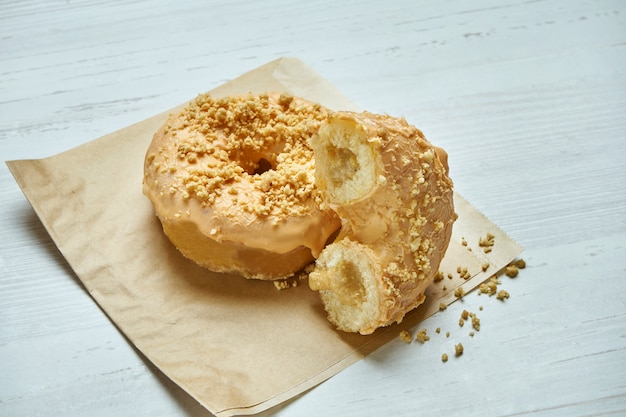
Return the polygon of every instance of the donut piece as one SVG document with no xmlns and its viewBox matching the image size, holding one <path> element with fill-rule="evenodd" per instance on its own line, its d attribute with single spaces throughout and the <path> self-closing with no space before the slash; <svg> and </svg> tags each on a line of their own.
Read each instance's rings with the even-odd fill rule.
<svg viewBox="0 0 626 417">
<path fill-rule="evenodd" d="M 289 95 L 270 93 L 269 94 L 216 98 L 204 94 L 189 103 L 180 113 L 171 115 L 167 121 L 156 133 L 145 157 L 143 190 L 152 203 L 166 235 L 184 256 L 213 271 L 238 273 L 247 278 L 271 280 L 289 277 L 313 260 L 340 226 L 340 221 L 331 209 L 323 208 L 321 195 L 314 184 L 314 159 L 309 140 L 329 111 L 321 106 Z"/>
<path fill-rule="evenodd" d="M 402 321 L 405 314 L 425 301 L 424 291 L 432 282 L 447 248 L 456 216 L 453 205 L 453 184 L 447 174 L 447 156 L 443 150 L 430 144 L 419 130 L 401 119 L 367 113 L 338 112 L 328 117 L 312 140 L 316 161 L 315 180 L 327 203 L 341 217 L 341 230 L 335 241 L 324 249 L 309 277 L 309 287 L 319 292 L 330 321 L 341 331 L 369 334 L 379 327 Z"/>
</svg>

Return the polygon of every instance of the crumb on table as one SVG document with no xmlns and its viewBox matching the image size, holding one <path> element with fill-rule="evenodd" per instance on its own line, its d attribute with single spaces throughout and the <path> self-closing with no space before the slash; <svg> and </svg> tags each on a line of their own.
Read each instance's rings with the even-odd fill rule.
<svg viewBox="0 0 626 417">
<path fill-rule="evenodd" d="M 427 334 L 427 329 L 423 328 L 425 329 L 420 330 L 416 335 L 416 340 L 420 342 L 420 343 L 424 343 L 429 340 L 430 340 L 430 338 Z"/>
<path fill-rule="evenodd" d="M 510 297 L 509 293 L 505 290 L 499 290 L 496 297 L 499 300 L 504 301 L 504 300 L 509 298 Z"/>
<path fill-rule="evenodd" d="M 411 334 L 407 331 L 406 330 L 402 330 L 399 335 L 401 340 L 408 344 L 409 344 L 412 342 L 412 338 Z"/>
<path fill-rule="evenodd" d="M 505 268 L 505 275 L 506 275 L 511 278 L 516 278 L 519 272 L 517 265 L 512 264 L 506 267 Z"/>
<path fill-rule="evenodd" d="M 459 356 L 463 354 L 464 348 L 462 344 L 463 343 L 458 343 L 460 344 L 455 345 L 455 356 Z"/>
</svg>

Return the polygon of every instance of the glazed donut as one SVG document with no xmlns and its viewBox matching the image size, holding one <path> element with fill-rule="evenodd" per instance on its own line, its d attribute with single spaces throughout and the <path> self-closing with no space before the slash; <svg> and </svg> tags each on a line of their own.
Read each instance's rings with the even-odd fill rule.
<svg viewBox="0 0 626 417">
<path fill-rule="evenodd" d="M 402 119 L 368 113 L 338 112 L 328 117 L 312 140 L 316 161 L 315 182 L 328 204 L 340 217 L 342 225 L 336 240 L 324 249 L 309 276 L 309 286 L 319 292 L 330 322 L 342 331 L 369 334 L 379 327 L 402 321 L 406 313 L 423 303 L 425 299 L 424 291 L 432 282 L 449 243 L 453 224 L 457 216 L 454 212 L 452 182 L 447 174 L 447 157 L 445 151 L 430 144 L 419 130 Z"/>
<path fill-rule="evenodd" d="M 216 98 L 202 93 L 179 113 L 171 115 L 167 121 L 155 134 L 146 154 L 144 165 L 143 190 L 152 203 L 166 235 L 184 256 L 213 271 L 238 273 L 247 278 L 273 280 L 289 277 L 314 260 L 340 225 L 340 221 L 331 209 L 325 208 L 314 182 L 314 157 L 309 141 L 329 111 L 319 105 L 286 94 L 269 94 Z"/>
</svg>

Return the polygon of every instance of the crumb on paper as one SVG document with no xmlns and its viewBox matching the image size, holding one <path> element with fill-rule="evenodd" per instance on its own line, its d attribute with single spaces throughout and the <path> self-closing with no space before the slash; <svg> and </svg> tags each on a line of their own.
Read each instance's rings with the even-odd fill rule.
<svg viewBox="0 0 626 417">
<path fill-rule="evenodd" d="M 411 334 L 407 331 L 406 330 L 402 330 L 399 334 L 400 339 L 404 342 L 408 344 L 409 344 L 412 342 L 412 338 Z"/>
<path fill-rule="evenodd" d="M 505 290 L 499 290 L 496 297 L 499 300 L 504 301 L 504 300 L 509 298 L 510 296 L 510 294 Z"/>
<path fill-rule="evenodd" d="M 430 338 L 427 334 L 427 329 L 423 328 L 425 329 L 420 330 L 416 335 L 416 340 L 421 343 L 425 343 L 426 341 L 430 340 Z"/>
<path fill-rule="evenodd" d="M 458 322 L 459 326 L 462 327 L 464 326 L 465 320 L 461 317 Z"/>
<path fill-rule="evenodd" d="M 463 343 L 458 343 L 460 344 L 455 345 L 455 356 L 459 356 L 463 354 L 464 348 L 462 344 Z"/>
<path fill-rule="evenodd" d="M 446 333 L 446 337 L 449 338 L 450 334 L 450 333 L 448 330 Z"/>
<path fill-rule="evenodd" d="M 443 353 L 441 359 L 443 363 L 444 361 L 444 363 L 448 361 L 448 355 L 445 353 Z"/>
<path fill-rule="evenodd" d="M 519 269 L 523 269 L 526 267 L 526 263 L 525 260 L 520 258 L 521 259 L 517 259 L 519 260 L 514 261 L 514 265 Z"/>
<path fill-rule="evenodd" d="M 277 290 L 283 290 L 298 286 L 298 279 L 286 279 L 284 280 L 279 280 L 273 281 L 273 283 Z"/>
<path fill-rule="evenodd" d="M 470 331 L 469 334 L 470 337 L 474 337 L 475 334 L 474 331 Z"/>
<path fill-rule="evenodd" d="M 459 298 L 463 298 L 465 294 L 465 290 L 461 287 L 456 288 L 456 289 L 454 293 L 455 297 Z"/>
<path fill-rule="evenodd" d="M 438 335 L 441 331 L 440 327 L 437 327 L 435 330 L 435 331 Z"/>
<path fill-rule="evenodd" d="M 468 319 L 470 315 L 468 311 L 467 310 L 463 310 L 461 314 L 461 318 L 464 318 L 462 319 L 466 320 Z"/>
<path fill-rule="evenodd" d="M 439 305 L 439 311 L 443 311 L 447 309 L 447 305 L 445 303 L 441 302 Z"/>
<path fill-rule="evenodd" d="M 315 269 L 315 262 L 312 262 L 305 266 L 300 276 L 300 279 L 304 279 L 308 278 L 310 273 Z"/>
<path fill-rule="evenodd" d="M 481 267 L 482 271 L 485 272 L 489 269 L 490 265 L 488 262 L 487 263 L 483 263 Z"/>
<path fill-rule="evenodd" d="M 279 290 L 283 290 L 290 287 L 286 282 L 285 280 L 280 280 L 282 281 L 275 280 L 277 281 L 273 281 L 274 286 Z"/>
<path fill-rule="evenodd" d="M 487 253 L 491 252 L 493 247 L 495 243 L 495 237 L 492 233 L 487 233 L 485 237 L 483 237 L 479 238 L 479 246 L 483 248 L 484 252 Z"/>
</svg>

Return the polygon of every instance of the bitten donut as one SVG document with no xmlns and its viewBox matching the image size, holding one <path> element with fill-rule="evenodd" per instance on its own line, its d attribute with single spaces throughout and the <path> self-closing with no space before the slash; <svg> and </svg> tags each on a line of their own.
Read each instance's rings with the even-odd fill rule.
<svg viewBox="0 0 626 417">
<path fill-rule="evenodd" d="M 342 222 L 341 230 L 335 241 L 324 249 L 308 279 L 310 287 L 319 292 L 330 321 L 340 330 L 370 335 L 377 328 L 401 321 L 406 313 L 423 303 L 425 289 L 432 282 L 447 248 L 456 215 L 454 211 L 452 183 L 447 174 L 447 158 L 444 151 L 431 145 L 420 131 L 401 119 L 367 113 L 339 112 L 328 117 L 312 140 L 316 161 L 316 184 L 331 208 L 338 214 Z"/>
<path fill-rule="evenodd" d="M 340 225 L 340 221 L 331 209 L 325 208 L 314 182 L 314 157 L 309 141 L 329 112 L 321 106 L 286 94 L 271 93 L 222 98 L 200 95 L 179 113 L 171 115 L 167 121 L 156 133 L 146 155 L 144 166 L 143 190 L 152 202 L 165 233 L 184 256 L 213 271 L 238 273 L 247 278 L 272 280 L 289 277 L 314 260 Z"/>
</svg>

